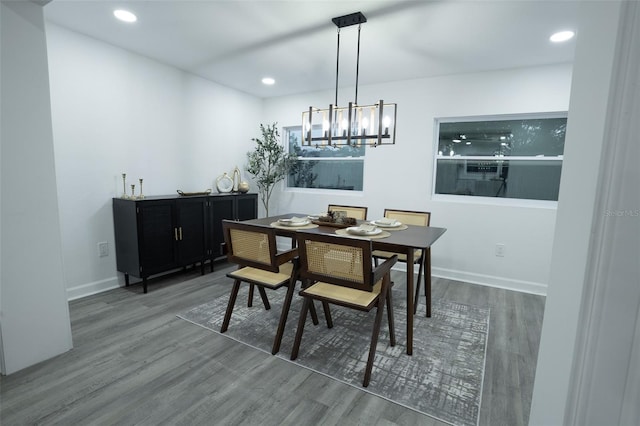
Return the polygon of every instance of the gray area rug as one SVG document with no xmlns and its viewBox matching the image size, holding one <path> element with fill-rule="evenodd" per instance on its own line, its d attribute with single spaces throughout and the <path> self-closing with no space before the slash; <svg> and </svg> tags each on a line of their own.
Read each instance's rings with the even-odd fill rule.
<svg viewBox="0 0 640 426">
<path fill-rule="evenodd" d="M 280 351 L 276 356 L 442 421 L 455 425 L 478 425 L 490 314 L 489 309 L 442 300 L 434 300 L 431 319 L 419 314 L 414 317 L 414 348 L 412 356 L 406 355 L 406 302 L 404 294 L 394 291 L 394 315 L 396 326 L 396 347 L 389 346 L 388 326 L 384 315 L 370 385 L 365 389 L 362 385 L 375 312 L 366 313 L 331 305 L 334 327 L 327 329 L 320 303 L 317 307 L 320 324 L 314 327 L 308 315 L 297 361 L 289 361 L 302 301 L 302 297 L 294 296 Z M 286 289 L 267 291 L 272 310 L 266 311 L 256 290 L 252 309 L 246 306 L 248 285 L 242 285 L 228 330 L 222 335 L 266 352 L 270 354 Z M 215 332 L 219 333 L 228 299 L 226 295 L 183 312 L 178 317 Z"/>
</svg>

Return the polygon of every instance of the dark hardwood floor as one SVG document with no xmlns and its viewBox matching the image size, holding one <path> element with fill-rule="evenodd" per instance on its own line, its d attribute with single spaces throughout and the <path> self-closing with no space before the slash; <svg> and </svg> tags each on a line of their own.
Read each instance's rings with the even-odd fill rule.
<svg viewBox="0 0 640 426">
<path fill-rule="evenodd" d="M 0 425 L 60 425 L 156 425 L 160 424 L 205 425 L 444 425 L 436 420 L 262 352 L 177 318 L 177 314 L 230 290 L 230 280 L 224 276 L 230 266 L 216 263 L 216 271 L 200 277 L 198 269 L 149 280 L 149 294 L 143 295 L 141 285 L 118 289 L 70 302 L 74 349 L 52 359 L 0 379 Z M 480 421 L 481 425 L 527 425 L 545 301 L 544 297 L 441 279 L 434 279 L 432 297 L 491 307 L 491 315 Z M 394 271 L 393 280 L 403 283 L 404 273 Z"/>
</svg>

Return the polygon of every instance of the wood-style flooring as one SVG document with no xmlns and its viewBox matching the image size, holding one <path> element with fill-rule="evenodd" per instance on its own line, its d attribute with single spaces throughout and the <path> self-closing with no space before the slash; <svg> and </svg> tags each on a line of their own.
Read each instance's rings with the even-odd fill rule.
<svg viewBox="0 0 640 426">
<path fill-rule="evenodd" d="M 200 277 L 198 268 L 150 280 L 148 294 L 142 294 L 141 285 L 133 285 L 70 302 L 74 350 L 0 379 L 0 425 L 12 425 L 246 425 L 445 425 L 436 420 L 262 352 L 177 318 L 177 314 L 230 290 L 230 280 L 224 276 L 230 266 L 223 262 L 215 265 L 216 271 Z M 491 315 L 480 419 L 480 425 L 527 425 L 545 301 L 545 297 L 441 279 L 433 279 L 433 297 L 490 307 Z M 393 278 L 397 284 L 404 283 L 404 272 L 394 271 Z M 424 316 L 423 301 L 418 311 Z"/>
</svg>

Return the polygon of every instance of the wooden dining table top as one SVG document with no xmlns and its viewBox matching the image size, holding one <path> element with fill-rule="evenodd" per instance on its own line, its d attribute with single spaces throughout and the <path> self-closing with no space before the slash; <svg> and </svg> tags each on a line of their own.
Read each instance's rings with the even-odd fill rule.
<svg viewBox="0 0 640 426">
<path fill-rule="evenodd" d="M 389 251 L 398 251 L 403 252 L 409 248 L 418 249 L 424 249 L 428 248 L 439 238 L 446 232 L 446 228 L 417 226 L 407 224 L 407 229 L 400 230 L 384 229 L 389 231 L 389 237 L 371 239 L 374 248 Z M 280 219 L 285 219 L 293 217 L 305 217 L 308 215 L 301 213 L 289 213 L 264 218 L 252 219 L 245 222 L 265 226 L 269 226 Z M 320 225 L 317 228 L 301 229 L 305 232 L 325 234 L 335 234 L 336 229 L 341 229 L 332 226 Z M 277 235 L 294 236 L 296 232 L 301 230 L 293 226 L 289 228 L 278 227 Z M 358 220 L 357 225 L 370 222 L 366 220 Z"/>
</svg>

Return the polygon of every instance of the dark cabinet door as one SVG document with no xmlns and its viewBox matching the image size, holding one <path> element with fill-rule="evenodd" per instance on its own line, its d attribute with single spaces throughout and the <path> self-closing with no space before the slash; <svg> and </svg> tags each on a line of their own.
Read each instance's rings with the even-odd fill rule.
<svg viewBox="0 0 640 426">
<path fill-rule="evenodd" d="M 171 201 L 149 201 L 138 204 L 139 211 L 138 218 L 139 241 L 141 276 L 143 277 L 174 268 L 178 266 L 177 248 L 176 244 L 178 237 L 176 232 L 175 213 L 175 203 Z"/>
<path fill-rule="evenodd" d="M 253 219 L 257 218 L 257 194 L 248 194 L 246 195 L 240 195 L 236 196 L 236 213 L 235 218 L 240 221 Z"/>
<path fill-rule="evenodd" d="M 234 220 L 235 218 L 235 214 L 234 197 L 210 197 L 210 208 L 211 212 L 210 216 L 211 220 L 210 228 L 211 230 L 210 234 L 212 238 L 211 242 L 212 258 L 217 258 L 223 255 L 222 246 L 224 239 L 221 222 L 225 219 Z"/>
<path fill-rule="evenodd" d="M 205 226 L 207 209 L 206 208 L 207 203 L 206 198 L 194 198 L 192 199 L 181 199 L 176 201 L 177 228 L 178 234 L 178 250 L 179 264 L 183 265 L 204 261 L 206 250 L 206 239 Z"/>
</svg>

